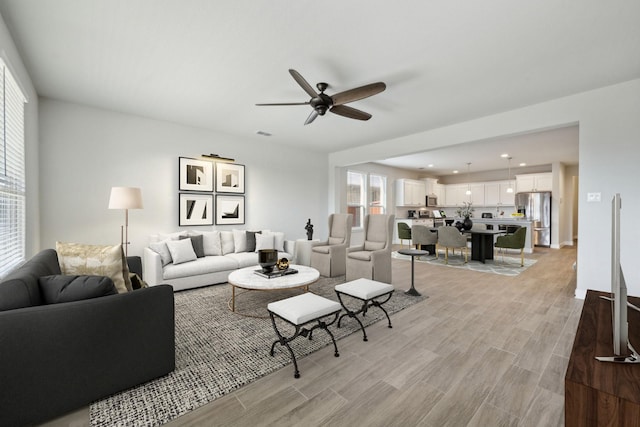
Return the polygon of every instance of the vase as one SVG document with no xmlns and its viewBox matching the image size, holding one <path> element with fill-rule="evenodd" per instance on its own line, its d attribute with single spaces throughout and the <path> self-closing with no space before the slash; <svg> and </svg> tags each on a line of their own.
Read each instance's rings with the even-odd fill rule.
<svg viewBox="0 0 640 427">
<path fill-rule="evenodd" d="M 470 217 L 465 217 L 463 222 L 463 226 L 464 230 L 470 230 L 472 227 L 473 223 Z"/>
<path fill-rule="evenodd" d="M 262 268 L 262 273 L 271 273 L 276 265 L 278 260 L 278 254 L 277 250 L 273 249 L 262 249 L 258 251 L 258 258 L 259 264 Z"/>
</svg>

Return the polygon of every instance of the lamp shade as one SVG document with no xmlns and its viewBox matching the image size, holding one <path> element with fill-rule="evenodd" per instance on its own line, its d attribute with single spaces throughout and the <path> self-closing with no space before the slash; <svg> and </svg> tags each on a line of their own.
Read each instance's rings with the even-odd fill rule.
<svg viewBox="0 0 640 427">
<path fill-rule="evenodd" d="M 130 187 L 112 187 L 108 207 L 110 209 L 143 209 L 143 204 L 142 197 L 140 188 Z"/>
</svg>

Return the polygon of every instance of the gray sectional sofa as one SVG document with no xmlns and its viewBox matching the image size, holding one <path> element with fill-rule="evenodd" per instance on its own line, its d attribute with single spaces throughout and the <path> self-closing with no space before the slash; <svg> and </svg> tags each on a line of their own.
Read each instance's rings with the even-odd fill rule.
<svg viewBox="0 0 640 427">
<path fill-rule="evenodd" d="M 285 240 L 284 233 L 267 230 L 254 231 L 242 230 L 212 231 L 184 231 L 167 234 L 155 234 L 151 236 L 149 246 L 143 250 L 143 268 L 145 280 L 149 286 L 168 284 L 176 291 L 226 282 L 230 273 L 238 269 L 258 264 L 258 249 L 278 249 L 278 257 L 294 261 L 295 241 Z M 193 253 L 188 252 L 189 248 L 183 241 L 190 240 Z"/>
<path fill-rule="evenodd" d="M 174 295 L 171 286 L 157 286 L 117 294 L 111 279 L 100 276 L 62 276 L 56 250 L 48 249 L 40 252 L 0 282 L 0 426 L 19 426 L 40 423 L 87 405 L 96 400 L 169 373 L 175 369 Z M 90 295 L 87 299 L 78 299 L 83 287 L 91 283 L 94 290 L 106 289 L 105 296 Z M 51 298 L 58 298 L 75 301 L 51 303 Z M 69 286 L 50 289 L 65 281 Z M 73 288 L 79 279 L 81 286 Z"/>
</svg>

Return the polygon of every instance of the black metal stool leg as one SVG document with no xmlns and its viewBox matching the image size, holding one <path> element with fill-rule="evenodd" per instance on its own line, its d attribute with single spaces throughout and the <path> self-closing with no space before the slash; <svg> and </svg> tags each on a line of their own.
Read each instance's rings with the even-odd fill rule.
<svg viewBox="0 0 640 427">
<path fill-rule="evenodd" d="M 357 316 L 357 314 L 361 313 L 366 311 L 367 302 L 365 301 L 362 308 L 359 311 L 355 312 L 349 309 L 344 303 L 341 296 L 341 292 L 336 292 L 340 303 L 345 310 L 346 314 L 341 315 L 337 326 L 340 327 L 340 322 L 344 316 L 348 316 L 350 318 L 354 318 L 358 323 L 363 333 L 363 341 L 368 341 L 365 328 L 363 324 Z"/>
</svg>

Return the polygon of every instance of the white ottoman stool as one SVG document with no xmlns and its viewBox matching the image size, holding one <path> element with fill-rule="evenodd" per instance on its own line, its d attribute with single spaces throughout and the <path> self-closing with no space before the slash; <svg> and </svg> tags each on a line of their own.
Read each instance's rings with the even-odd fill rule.
<svg viewBox="0 0 640 427">
<path fill-rule="evenodd" d="M 348 316 L 355 319 L 361 327 L 364 336 L 362 341 L 368 341 L 364 326 L 357 315 L 361 313 L 365 317 L 369 307 L 375 306 L 381 309 L 384 313 L 388 320 L 388 327 L 392 328 L 391 322 L 388 314 L 382 305 L 390 299 L 395 288 L 392 285 L 363 278 L 359 279 L 335 286 L 335 291 L 342 306 L 347 313 L 340 316 L 337 327 L 339 327 L 343 317 Z M 362 306 L 358 311 L 354 311 L 348 308 L 345 304 L 342 298 L 345 294 L 352 298 L 362 301 Z"/>
<path fill-rule="evenodd" d="M 321 329 L 325 330 L 332 340 L 335 352 L 335 357 L 339 357 L 336 341 L 332 333 L 329 331 L 328 326 L 332 325 L 336 321 L 341 310 L 341 305 L 336 302 L 309 292 L 303 294 L 268 304 L 267 308 L 273 325 L 274 330 L 278 338 L 271 346 L 270 355 L 273 356 L 275 345 L 279 343 L 287 348 L 292 358 L 294 366 L 294 377 L 299 379 L 300 375 L 298 368 L 296 357 L 288 343 L 300 336 L 312 338 L 312 333 L 314 329 Z M 290 337 L 286 337 L 281 334 L 277 327 L 276 321 L 274 315 L 295 327 L 295 333 Z M 334 319 L 327 323 L 321 319 L 333 315 Z M 317 324 L 308 329 L 303 326 L 313 322 L 317 322 Z"/>
</svg>

